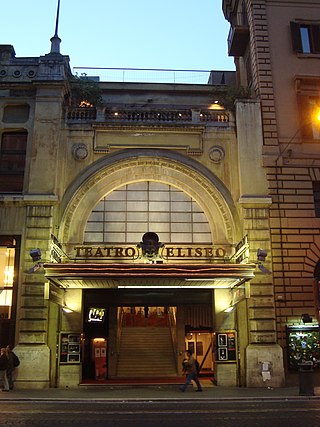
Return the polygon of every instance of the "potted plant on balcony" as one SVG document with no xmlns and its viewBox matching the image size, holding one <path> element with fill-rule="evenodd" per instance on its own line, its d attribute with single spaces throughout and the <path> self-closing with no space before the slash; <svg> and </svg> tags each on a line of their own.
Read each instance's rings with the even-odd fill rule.
<svg viewBox="0 0 320 427">
<path fill-rule="evenodd" d="M 71 91 L 71 104 L 75 107 L 90 108 L 98 106 L 102 104 L 101 90 L 99 86 L 98 82 L 89 77 L 85 74 L 81 74 L 80 76 L 76 75 L 72 76 L 70 81 Z"/>
<path fill-rule="evenodd" d="M 223 91 L 218 97 L 219 105 L 223 106 L 226 110 L 230 111 L 234 111 L 235 109 L 235 101 L 238 99 L 248 99 L 252 98 L 252 96 L 251 91 L 249 87 L 237 86 L 227 86 Z"/>
</svg>

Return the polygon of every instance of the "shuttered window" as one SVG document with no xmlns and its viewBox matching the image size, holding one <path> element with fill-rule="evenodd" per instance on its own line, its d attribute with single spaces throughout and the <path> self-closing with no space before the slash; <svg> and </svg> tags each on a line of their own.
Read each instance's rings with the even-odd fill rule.
<svg viewBox="0 0 320 427">
<path fill-rule="evenodd" d="M 27 132 L 7 132 L 2 134 L 0 152 L 0 193 L 21 193 L 23 190 L 23 186 L 26 156 L 27 136 Z"/>
<path fill-rule="evenodd" d="M 293 50 L 298 53 L 307 54 L 320 54 L 320 24 L 313 24 L 305 23 L 291 22 L 290 24 L 292 39 L 293 46 Z"/>
</svg>

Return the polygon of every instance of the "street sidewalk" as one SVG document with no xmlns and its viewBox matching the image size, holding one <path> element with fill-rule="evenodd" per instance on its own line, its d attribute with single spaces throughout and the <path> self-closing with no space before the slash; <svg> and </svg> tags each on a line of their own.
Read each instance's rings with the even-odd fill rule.
<svg viewBox="0 0 320 427">
<path fill-rule="evenodd" d="M 314 387 L 314 396 L 299 396 L 299 387 L 271 388 L 255 388 L 223 387 L 215 386 L 208 384 L 203 384 L 203 393 L 196 393 L 195 390 L 191 385 L 185 393 L 181 392 L 178 385 L 166 385 L 116 386 L 80 386 L 77 388 L 72 388 L 60 389 L 56 388 L 44 389 L 16 389 L 9 392 L 4 392 L 0 393 L 0 401 L 6 401 L 10 400 L 19 401 L 37 400 L 54 401 L 86 401 L 90 400 L 99 401 L 145 401 L 168 400 L 200 400 L 240 400 L 249 399 L 266 400 L 310 399 L 320 399 L 320 387 Z"/>
</svg>

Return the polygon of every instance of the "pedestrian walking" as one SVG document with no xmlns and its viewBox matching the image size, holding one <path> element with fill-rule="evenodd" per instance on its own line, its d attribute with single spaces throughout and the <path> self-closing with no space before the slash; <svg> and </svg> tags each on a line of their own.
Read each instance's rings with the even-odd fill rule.
<svg viewBox="0 0 320 427">
<path fill-rule="evenodd" d="M 186 357 L 183 362 L 183 370 L 186 375 L 186 381 L 180 388 L 180 390 L 184 393 L 187 388 L 189 384 L 193 381 L 196 383 L 197 387 L 197 392 L 202 392 L 202 387 L 198 378 L 198 373 L 196 361 L 191 350 L 186 351 Z"/>
</svg>

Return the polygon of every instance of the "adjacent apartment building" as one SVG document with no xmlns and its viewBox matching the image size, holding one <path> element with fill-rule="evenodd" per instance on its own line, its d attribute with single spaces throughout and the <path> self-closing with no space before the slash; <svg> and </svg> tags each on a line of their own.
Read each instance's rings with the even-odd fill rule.
<svg viewBox="0 0 320 427">
<path fill-rule="evenodd" d="M 185 349 L 192 349 L 201 365 L 201 376 L 216 380 L 218 386 L 277 386 L 296 382 L 299 363 L 319 360 L 318 306 L 320 185 L 319 129 L 313 117 L 319 103 L 318 40 L 320 22 L 313 20 L 320 8 L 316 1 L 242 1 L 224 0 L 221 6 L 231 26 L 228 42 L 229 54 L 235 57 L 236 72 L 211 71 L 204 82 L 196 84 L 176 83 L 110 82 L 94 76 L 73 76 L 68 57 L 60 53 L 60 40 L 57 34 L 51 39 L 51 53 L 38 57 L 19 57 L 11 45 L 0 45 L 0 341 L 2 346 L 11 344 L 21 359 L 16 382 L 17 387 L 75 387 L 84 383 L 181 381 L 181 366 Z"/>
</svg>

